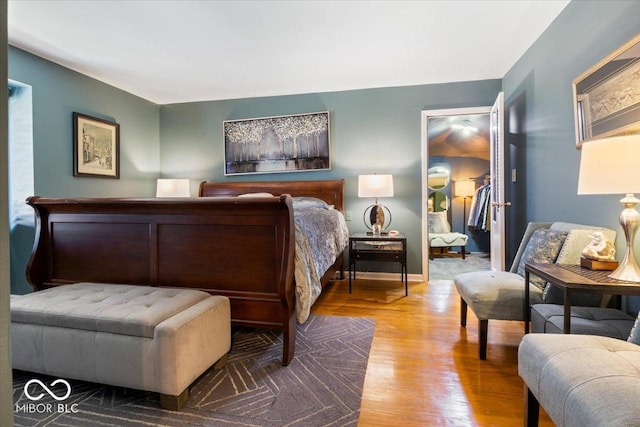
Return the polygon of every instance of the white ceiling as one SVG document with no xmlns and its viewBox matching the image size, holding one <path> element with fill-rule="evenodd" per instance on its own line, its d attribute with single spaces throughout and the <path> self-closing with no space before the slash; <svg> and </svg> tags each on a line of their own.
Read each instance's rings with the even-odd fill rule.
<svg viewBox="0 0 640 427">
<path fill-rule="evenodd" d="M 519 0 L 345 1 L 260 1 L 40 0 L 8 0 L 8 35 L 10 44 L 159 104 L 333 91 L 502 78 L 569 2 L 565 0 Z"/>
</svg>

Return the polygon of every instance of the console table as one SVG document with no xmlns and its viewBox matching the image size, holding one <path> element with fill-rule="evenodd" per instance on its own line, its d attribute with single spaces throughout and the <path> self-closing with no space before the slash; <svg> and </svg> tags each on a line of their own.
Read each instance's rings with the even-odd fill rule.
<svg viewBox="0 0 640 427">
<path fill-rule="evenodd" d="M 525 263 L 525 292 L 524 305 L 525 333 L 529 333 L 529 325 L 531 314 L 529 291 L 530 287 L 530 274 L 533 274 L 562 289 L 564 294 L 564 322 L 563 333 L 568 334 L 571 330 L 571 297 L 574 292 L 596 293 L 606 295 L 640 295 L 640 283 L 622 281 L 608 277 L 609 271 L 602 271 L 590 270 L 577 265 L 568 265 L 549 263 Z"/>
</svg>

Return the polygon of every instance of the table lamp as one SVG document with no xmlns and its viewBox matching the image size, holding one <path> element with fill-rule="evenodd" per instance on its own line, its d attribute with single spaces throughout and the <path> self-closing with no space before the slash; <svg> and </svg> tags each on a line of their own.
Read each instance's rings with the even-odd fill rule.
<svg viewBox="0 0 640 427">
<path fill-rule="evenodd" d="M 372 230 L 374 234 L 386 234 L 385 228 L 389 226 L 391 222 L 391 213 L 387 207 L 378 203 L 378 197 L 393 197 L 393 176 L 388 174 L 386 175 L 359 175 L 358 188 L 358 197 L 373 197 L 375 200 L 374 204 L 365 209 L 363 216 L 364 222 L 367 227 Z M 386 221 L 385 210 L 388 212 L 388 222 Z"/>
<path fill-rule="evenodd" d="M 624 208 L 620 215 L 619 220 L 626 238 L 626 252 L 623 260 L 615 271 L 608 276 L 620 280 L 632 282 L 640 282 L 640 269 L 635 258 L 633 248 L 636 230 L 640 219 L 640 215 L 635 208 L 640 201 L 634 194 L 640 192 L 640 135 L 630 135 L 592 140 L 583 143 L 580 165 L 578 187 L 578 194 L 626 194 L 620 201 Z"/>
<path fill-rule="evenodd" d="M 474 181 L 457 181 L 455 184 L 454 193 L 455 197 L 463 197 L 463 234 L 466 234 L 466 198 L 474 196 L 476 190 Z"/>
<path fill-rule="evenodd" d="M 157 186 L 156 197 L 190 197 L 189 180 L 187 179 L 157 179 Z"/>
</svg>

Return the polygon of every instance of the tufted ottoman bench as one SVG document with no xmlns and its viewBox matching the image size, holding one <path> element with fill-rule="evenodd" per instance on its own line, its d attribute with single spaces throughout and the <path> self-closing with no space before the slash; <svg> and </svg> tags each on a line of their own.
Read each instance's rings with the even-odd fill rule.
<svg viewBox="0 0 640 427">
<path fill-rule="evenodd" d="M 556 425 L 566 427 L 627 427 L 640 425 L 640 410 L 638 410 L 638 396 L 640 396 L 640 345 L 614 338 L 589 335 L 534 334 L 525 335 L 519 347 L 518 354 L 518 371 L 526 385 L 526 426 L 537 426 L 540 404 Z"/>
<path fill-rule="evenodd" d="M 442 252 L 443 248 L 456 247 L 460 246 L 460 251 L 462 259 L 465 259 L 465 247 L 468 240 L 468 236 L 464 234 L 456 232 L 451 232 L 447 233 L 429 233 L 429 248 L 440 248 Z M 430 259 L 433 259 L 433 254 L 434 253 L 430 252 Z"/>
<path fill-rule="evenodd" d="M 168 409 L 179 410 L 188 399 L 190 384 L 216 362 L 224 363 L 231 344 L 230 307 L 228 298 L 195 290 L 112 284 L 79 283 L 59 286 L 34 293 L 11 298 L 11 341 L 13 368 L 60 377 L 144 390 L 160 393 L 161 405 Z"/>
<path fill-rule="evenodd" d="M 626 340 L 634 324 L 635 318 L 622 311 L 611 308 L 593 307 L 584 307 L 572 306 L 571 311 L 571 334 L 606 336 Z M 557 333 L 562 334 L 564 330 L 564 306 L 555 304 L 534 304 L 531 309 L 531 316 L 532 332 L 537 333 Z"/>
</svg>

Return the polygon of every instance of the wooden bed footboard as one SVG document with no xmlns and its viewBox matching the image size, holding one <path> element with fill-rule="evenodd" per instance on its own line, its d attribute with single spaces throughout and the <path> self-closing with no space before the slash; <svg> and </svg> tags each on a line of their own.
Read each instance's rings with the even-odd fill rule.
<svg viewBox="0 0 640 427">
<path fill-rule="evenodd" d="M 282 329 L 284 341 L 282 364 L 288 365 L 293 358 L 296 332 L 294 278 L 294 233 L 292 199 L 288 194 L 275 198 L 239 198 L 235 197 L 170 199 L 58 199 L 31 197 L 26 202 L 36 210 L 36 239 L 27 270 L 27 279 L 36 290 L 83 281 L 107 283 L 191 288 L 230 297 L 233 325 Z"/>
</svg>

